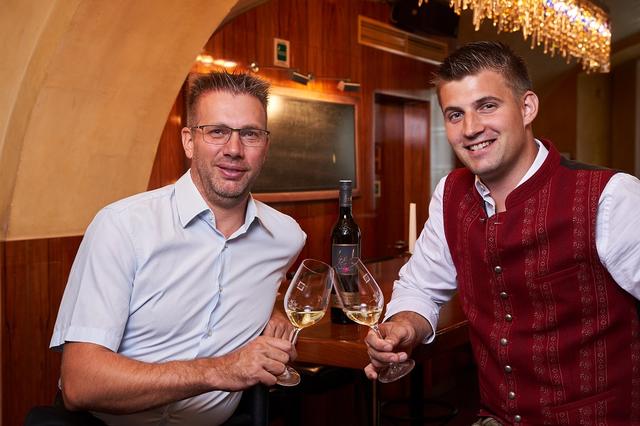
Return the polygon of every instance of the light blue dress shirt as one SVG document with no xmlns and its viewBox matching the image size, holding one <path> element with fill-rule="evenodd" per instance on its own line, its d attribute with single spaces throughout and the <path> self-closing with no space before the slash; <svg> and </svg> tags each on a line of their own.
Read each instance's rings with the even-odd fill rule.
<svg viewBox="0 0 640 426">
<path fill-rule="evenodd" d="M 146 362 L 162 362 L 224 355 L 242 346 L 259 335 L 270 317 L 280 282 L 305 243 L 306 236 L 293 219 L 256 200 L 249 199 L 244 224 L 228 239 L 216 229 L 215 218 L 187 172 L 173 185 L 120 200 L 102 209 L 87 229 L 73 265 L 61 304 L 50 345 L 59 349 L 66 341 L 89 342 L 103 346 L 130 358 Z M 214 391 L 158 408 L 130 415 L 115 416 L 96 413 L 100 418 L 113 425 L 164 424 L 214 425 L 224 421 L 236 408 L 240 394 Z"/>
</svg>

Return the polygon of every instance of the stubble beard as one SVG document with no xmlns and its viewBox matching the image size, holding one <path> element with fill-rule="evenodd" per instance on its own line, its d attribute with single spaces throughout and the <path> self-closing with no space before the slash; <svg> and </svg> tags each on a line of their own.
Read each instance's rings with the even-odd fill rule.
<svg viewBox="0 0 640 426">
<path fill-rule="evenodd" d="M 214 171 L 216 167 L 213 161 L 209 164 L 198 156 L 194 156 L 193 160 L 196 166 L 196 171 L 202 187 L 206 195 L 207 201 L 212 204 L 216 204 L 222 207 L 232 207 L 244 201 L 247 197 L 255 180 L 259 174 L 260 169 L 256 170 L 254 175 L 245 180 L 235 181 L 236 185 L 225 185 L 226 182 L 221 179 L 214 176 Z"/>
</svg>

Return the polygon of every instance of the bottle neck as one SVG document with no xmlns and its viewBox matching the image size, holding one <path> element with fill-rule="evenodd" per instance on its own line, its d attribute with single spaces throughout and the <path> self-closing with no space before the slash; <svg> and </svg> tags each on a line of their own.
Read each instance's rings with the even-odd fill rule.
<svg viewBox="0 0 640 426">
<path fill-rule="evenodd" d="M 351 216 L 352 214 L 352 206 L 350 205 L 344 205 L 346 206 L 341 205 L 339 209 L 339 215 L 342 216 Z"/>
</svg>

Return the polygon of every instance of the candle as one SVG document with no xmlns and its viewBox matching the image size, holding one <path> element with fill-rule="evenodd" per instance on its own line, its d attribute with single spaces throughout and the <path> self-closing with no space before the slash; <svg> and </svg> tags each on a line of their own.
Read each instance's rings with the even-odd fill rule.
<svg viewBox="0 0 640 426">
<path fill-rule="evenodd" d="M 416 203 L 409 203 L 409 226 L 408 247 L 409 253 L 413 253 L 415 245 L 416 239 Z"/>
</svg>

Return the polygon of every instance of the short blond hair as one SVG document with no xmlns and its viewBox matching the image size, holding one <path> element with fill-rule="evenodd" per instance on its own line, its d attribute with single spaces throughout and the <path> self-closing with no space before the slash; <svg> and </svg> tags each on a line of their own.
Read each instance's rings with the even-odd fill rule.
<svg viewBox="0 0 640 426">
<path fill-rule="evenodd" d="M 254 97 L 260 101 L 266 112 L 269 96 L 270 84 L 264 80 L 252 75 L 241 72 L 235 73 L 230 73 L 226 71 L 216 71 L 206 74 L 193 74 L 189 80 L 189 88 L 187 100 L 187 123 L 189 127 L 196 125 L 197 117 L 197 108 L 199 99 L 205 94 L 211 92 L 228 92 L 234 95 L 246 94 Z"/>
</svg>

